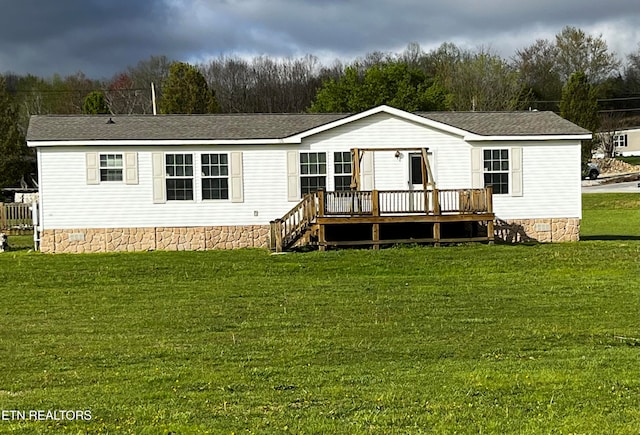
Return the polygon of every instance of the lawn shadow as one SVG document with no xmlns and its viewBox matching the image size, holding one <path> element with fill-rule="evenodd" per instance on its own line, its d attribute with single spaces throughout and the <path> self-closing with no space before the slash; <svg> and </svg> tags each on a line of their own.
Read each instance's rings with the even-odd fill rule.
<svg viewBox="0 0 640 435">
<path fill-rule="evenodd" d="M 621 241 L 640 240 L 640 236 L 628 235 L 614 235 L 608 234 L 606 235 L 596 235 L 580 236 L 580 241 Z"/>
</svg>

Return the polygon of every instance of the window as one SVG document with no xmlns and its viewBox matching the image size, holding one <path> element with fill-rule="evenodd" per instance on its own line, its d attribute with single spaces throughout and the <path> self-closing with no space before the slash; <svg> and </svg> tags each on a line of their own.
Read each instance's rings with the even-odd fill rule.
<svg viewBox="0 0 640 435">
<path fill-rule="evenodd" d="M 344 191 L 351 190 L 352 169 L 351 152 L 334 152 L 334 171 L 335 175 L 334 177 L 335 191 Z"/>
<path fill-rule="evenodd" d="M 300 164 L 301 186 L 301 191 L 302 195 L 326 188 L 326 153 L 300 153 Z"/>
<path fill-rule="evenodd" d="M 201 154 L 202 181 L 202 200 L 215 199 L 229 199 L 228 177 L 229 173 L 228 154 Z"/>
<path fill-rule="evenodd" d="M 423 163 L 422 154 L 410 154 L 410 174 L 411 184 L 415 186 L 416 185 L 423 185 L 423 167 L 422 169 Z M 424 173 L 426 174 L 428 178 L 428 174 Z"/>
<path fill-rule="evenodd" d="M 123 181 L 123 154 L 100 154 L 99 158 L 100 170 L 100 181 Z"/>
<path fill-rule="evenodd" d="M 626 134 L 622 134 L 620 135 L 616 135 L 613 140 L 615 148 L 616 147 L 627 147 L 627 136 Z"/>
<path fill-rule="evenodd" d="M 190 154 L 166 154 L 165 158 L 166 178 L 166 200 L 193 200 L 193 156 Z"/>
<path fill-rule="evenodd" d="M 509 194 L 509 151 L 506 149 L 493 149 L 491 150 L 484 150 L 484 186 L 493 185 L 493 192 L 497 194 Z"/>
</svg>

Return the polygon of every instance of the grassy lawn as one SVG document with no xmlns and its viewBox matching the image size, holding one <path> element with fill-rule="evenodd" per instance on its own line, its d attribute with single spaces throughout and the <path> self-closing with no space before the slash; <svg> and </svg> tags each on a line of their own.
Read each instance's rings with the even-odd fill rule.
<svg viewBox="0 0 640 435">
<path fill-rule="evenodd" d="M 638 195 L 585 194 L 583 231 L 588 240 L 577 243 L 527 246 L 474 245 L 274 255 L 258 250 L 75 255 L 43 255 L 22 249 L 0 254 L 0 349 L 0 410 L 91 410 L 91 421 L 0 421 L 0 433 L 229 433 L 346 433 L 353 434 L 478 433 L 637 434 L 640 423 L 640 245 Z"/>
<path fill-rule="evenodd" d="M 620 156 L 622 157 L 617 157 L 617 159 L 621 160 L 633 165 L 640 165 L 640 156 L 632 156 L 624 157 Z"/>
</svg>

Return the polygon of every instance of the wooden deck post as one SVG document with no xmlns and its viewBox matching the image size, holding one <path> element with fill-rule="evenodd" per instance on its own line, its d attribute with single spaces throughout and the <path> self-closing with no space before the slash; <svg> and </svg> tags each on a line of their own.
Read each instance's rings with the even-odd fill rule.
<svg viewBox="0 0 640 435">
<path fill-rule="evenodd" d="M 379 199 L 379 191 L 377 190 L 373 190 L 371 195 L 372 201 L 372 215 L 375 216 L 380 216 Z"/>
<path fill-rule="evenodd" d="M 318 216 L 320 217 L 324 217 L 325 213 L 325 193 L 323 189 L 321 189 L 317 191 L 318 203 Z"/>
<path fill-rule="evenodd" d="M 0 203 L 0 230 L 4 229 L 8 229 L 6 214 L 6 206 L 4 203 Z"/>
<path fill-rule="evenodd" d="M 492 204 L 493 187 L 490 185 L 485 188 L 486 209 L 487 213 L 493 214 L 493 202 Z M 489 244 L 493 244 L 495 237 L 494 220 L 493 218 L 487 222 L 487 236 Z"/>
<path fill-rule="evenodd" d="M 318 246 L 320 251 L 326 251 L 326 246 L 325 225 L 319 222 L 318 227 Z M 325 213 L 325 193 L 323 189 L 317 190 L 318 206 L 318 217 L 324 217 Z"/>
<path fill-rule="evenodd" d="M 360 190 L 360 149 L 356 148 L 351 149 L 352 157 L 352 177 L 350 187 L 353 190 Z"/>
<path fill-rule="evenodd" d="M 270 223 L 271 234 L 272 242 L 271 240 L 272 249 L 276 252 L 282 252 L 284 247 L 283 248 L 282 229 L 282 219 L 276 219 Z"/>
<path fill-rule="evenodd" d="M 433 207 L 433 212 L 436 216 L 441 214 L 439 198 L 439 193 L 438 189 L 434 187 L 432 191 L 432 195 L 433 195 L 432 199 Z M 426 191 L 425 194 L 426 196 Z"/>
</svg>

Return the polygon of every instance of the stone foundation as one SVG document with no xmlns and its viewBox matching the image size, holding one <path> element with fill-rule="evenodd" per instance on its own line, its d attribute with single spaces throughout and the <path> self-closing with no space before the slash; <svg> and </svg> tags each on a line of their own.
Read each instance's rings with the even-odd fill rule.
<svg viewBox="0 0 640 435">
<path fill-rule="evenodd" d="M 250 225 L 248 226 L 190 227 L 125 228 L 81 229 L 45 230 L 40 235 L 40 250 L 44 253 L 74 253 L 165 250 L 198 250 L 221 249 L 256 248 L 269 248 L 269 225 Z"/>
<path fill-rule="evenodd" d="M 548 218 L 546 219 L 533 219 L 505 220 L 497 219 L 494 224 L 496 240 L 509 243 L 528 242 L 570 242 L 579 240 L 580 224 L 580 219 L 574 218 Z"/>
</svg>

